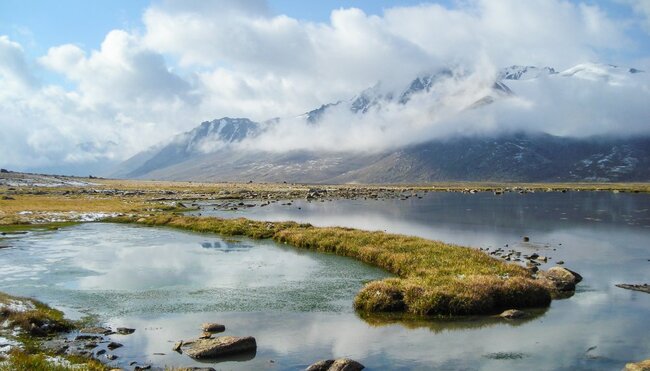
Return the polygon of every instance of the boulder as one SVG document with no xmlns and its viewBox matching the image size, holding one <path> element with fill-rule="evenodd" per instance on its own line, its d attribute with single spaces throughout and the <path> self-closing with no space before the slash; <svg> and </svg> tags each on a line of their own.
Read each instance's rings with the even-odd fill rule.
<svg viewBox="0 0 650 371">
<path fill-rule="evenodd" d="M 221 324 L 215 323 L 203 323 L 202 326 L 202 330 L 205 332 L 210 332 L 214 333 L 221 332 L 225 331 L 225 326 Z"/>
<path fill-rule="evenodd" d="M 107 347 L 109 350 L 113 350 L 119 348 L 123 346 L 122 344 L 115 342 L 110 342 L 107 346 Z"/>
<path fill-rule="evenodd" d="M 334 363 L 330 366 L 329 371 L 357 371 L 361 370 L 365 368 L 362 364 L 353 360 L 347 359 L 339 359 L 334 361 Z"/>
<path fill-rule="evenodd" d="M 650 359 L 636 363 L 629 363 L 625 365 L 624 371 L 650 371 Z"/>
<path fill-rule="evenodd" d="M 559 291 L 571 291 L 575 290 L 575 285 L 582 281 L 582 276 L 579 274 L 568 269 L 563 267 L 556 266 L 551 268 L 547 271 L 542 274 L 542 277 L 546 279 Z"/>
<path fill-rule="evenodd" d="M 527 316 L 527 313 L 523 311 L 515 309 L 510 309 L 503 312 L 499 315 L 501 318 L 510 319 L 519 319 Z"/>
<path fill-rule="evenodd" d="M 334 360 L 323 360 L 316 362 L 306 368 L 306 371 L 328 371 L 330 367 L 334 362 Z"/>
<path fill-rule="evenodd" d="M 315 363 L 309 366 L 305 371 L 357 371 L 361 370 L 365 368 L 362 364 L 353 360 L 345 358 L 334 360 L 322 360 Z"/>
<path fill-rule="evenodd" d="M 188 348 L 183 351 L 192 358 L 197 359 L 216 358 L 222 356 L 239 353 L 256 351 L 256 340 L 252 337 L 244 337 L 222 336 L 217 338 L 205 339 L 200 339 L 190 343 Z"/>
</svg>

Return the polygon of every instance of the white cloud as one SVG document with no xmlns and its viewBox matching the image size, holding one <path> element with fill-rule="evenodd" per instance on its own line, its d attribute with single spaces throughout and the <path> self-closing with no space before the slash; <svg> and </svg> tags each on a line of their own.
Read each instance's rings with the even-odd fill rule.
<svg viewBox="0 0 650 371">
<path fill-rule="evenodd" d="M 7 135 L 0 138 L 2 166 L 23 168 L 61 164 L 119 160 L 182 131 L 189 130 L 203 120 L 227 116 L 263 120 L 275 117 L 291 117 L 329 102 L 345 99 L 381 80 L 384 89 L 397 89 L 420 73 L 434 71 L 443 66 L 464 65 L 481 84 L 472 90 L 461 85 L 447 89 L 464 89 L 463 100 L 472 98 L 484 89 L 495 68 L 513 64 L 549 65 L 563 69 L 582 62 L 603 60 L 611 50 L 623 51 L 631 45 L 624 27 L 598 7 L 559 0 L 501 1 L 469 0 L 452 7 L 431 4 L 387 9 L 382 16 L 369 15 L 355 8 L 332 10 L 329 22 L 319 23 L 273 14 L 265 0 L 167 1 L 153 3 L 143 14 L 143 29 L 134 31 L 112 30 L 97 50 L 85 50 L 73 44 L 54 46 L 35 63 L 29 63 L 21 46 L 5 36 L 0 37 L 0 124 Z M 360 148 L 381 148 L 391 136 L 399 143 L 455 132 L 459 102 L 435 103 L 435 115 L 430 116 L 431 106 L 389 107 L 370 124 L 341 117 L 324 130 L 304 134 L 318 139 L 314 146 L 325 148 L 334 141 L 342 148 L 365 142 Z M 38 83 L 41 68 L 59 74 L 69 81 L 72 88 Z M 288 126 L 276 130 L 287 135 L 267 145 L 276 147 L 307 128 Z M 481 130 L 507 125 L 493 115 L 482 121 Z M 347 130 L 350 139 L 341 140 L 336 130 Z M 644 9 L 645 2 L 638 2 L 638 9 Z"/>
</svg>

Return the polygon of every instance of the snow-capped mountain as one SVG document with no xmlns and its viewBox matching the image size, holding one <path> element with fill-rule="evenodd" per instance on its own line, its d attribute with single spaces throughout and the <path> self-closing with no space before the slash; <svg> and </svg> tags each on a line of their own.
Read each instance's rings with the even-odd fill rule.
<svg viewBox="0 0 650 371">
<path fill-rule="evenodd" d="M 513 66 L 507 67 L 501 70 L 498 75 L 498 80 L 527 80 L 536 79 L 542 76 L 554 75 L 558 73 L 554 68 L 550 67 L 523 66 L 514 65 Z"/>
<path fill-rule="evenodd" d="M 225 118 L 202 123 L 191 131 L 178 135 L 167 144 L 142 153 L 127 161 L 117 176 L 146 178 L 204 180 L 244 180 L 330 182 L 396 182 L 454 180 L 517 180 L 521 181 L 560 180 L 650 180 L 650 138 L 624 139 L 587 139 L 564 138 L 544 134 L 506 133 L 483 136 L 456 136 L 444 139 L 435 139 L 371 154 L 355 153 L 326 153 L 310 150 L 304 150 L 272 153 L 238 146 L 242 142 L 252 143 L 281 120 L 276 119 L 258 123 L 245 118 Z M 402 89 L 388 90 L 379 83 L 346 100 L 325 104 L 293 119 L 311 126 L 328 125 L 328 114 L 336 110 L 353 116 L 380 115 L 386 107 L 408 107 L 412 102 L 443 101 L 450 95 L 467 95 L 468 87 L 450 92 L 440 88 L 468 82 L 466 74 L 444 69 L 433 73 L 420 75 L 404 85 Z M 638 69 L 599 64 L 581 64 L 560 72 L 551 67 L 511 66 L 500 70 L 493 80 L 464 99 L 465 110 L 479 110 L 500 100 L 516 96 L 518 89 L 528 88 L 539 79 L 574 79 L 617 85 L 644 72 Z"/>
</svg>

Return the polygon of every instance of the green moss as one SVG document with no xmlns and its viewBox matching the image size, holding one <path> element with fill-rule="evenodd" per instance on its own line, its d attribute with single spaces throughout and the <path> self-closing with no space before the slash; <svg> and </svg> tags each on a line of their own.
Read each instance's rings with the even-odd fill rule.
<svg viewBox="0 0 650 371">
<path fill-rule="evenodd" d="M 518 308 L 543 307 L 550 305 L 552 289 L 542 281 L 534 279 L 528 271 L 520 266 L 503 262 L 474 249 L 419 238 L 380 232 L 371 232 L 345 228 L 319 228 L 293 222 L 262 222 L 243 219 L 229 219 L 167 215 L 157 215 L 149 217 L 124 217 L 111 219 L 116 222 L 137 223 L 152 226 L 166 226 L 201 232 L 209 232 L 232 236 L 243 236 L 260 239 L 270 238 L 278 242 L 306 249 L 350 257 L 386 270 L 398 277 L 371 282 L 365 285 L 356 297 L 354 303 L 356 310 L 372 312 L 403 312 L 419 315 L 462 315 L 495 313 L 503 309 Z"/>
</svg>

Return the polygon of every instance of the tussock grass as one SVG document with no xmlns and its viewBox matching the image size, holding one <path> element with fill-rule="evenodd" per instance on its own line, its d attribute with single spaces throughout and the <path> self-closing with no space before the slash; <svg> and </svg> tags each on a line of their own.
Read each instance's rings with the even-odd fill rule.
<svg viewBox="0 0 650 371">
<path fill-rule="evenodd" d="M 52 308 L 37 300 L 29 298 L 22 298 L 14 297 L 4 293 L 0 293 L 0 311 L 0 322 L 8 322 L 10 328 L 19 327 L 24 333 L 37 336 L 44 336 L 70 330 L 74 328 L 74 324 L 70 321 L 66 320 L 62 312 Z M 19 302 L 30 306 L 34 308 L 20 311 L 12 310 L 8 304 Z"/>
<path fill-rule="evenodd" d="M 528 271 L 522 267 L 500 261 L 474 249 L 415 237 L 345 228 L 320 228 L 293 222 L 261 222 L 244 219 L 229 219 L 168 215 L 144 217 L 124 217 L 111 219 L 116 222 L 137 223 L 153 226 L 166 226 L 201 232 L 211 232 L 231 236 L 239 235 L 260 239 L 267 238 L 300 248 L 350 257 L 384 269 L 397 276 L 367 283 L 355 297 L 354 305 L 357 310 L 367 312 L 401 312 L 419 315 L 462 315 L 495 313 L 503 309 L 537 307 L 544 307 L 550 305 L 552 289 L 542 281 L 534 279 Z"/>
<path fill-rule="evenodd" d="M 0 360 L 0 371 L 88 371 L 103 371 L 109 369 L 97 361 L 84 359 L 70 359 L 73 357 L 60 358 L 58 362 L 43 354 L 32 354 L 16 349 L 11 352 L 6 360 Z"/>
</svg>

